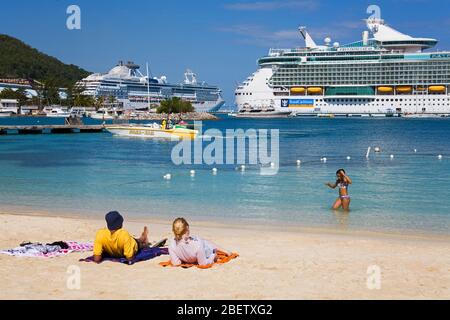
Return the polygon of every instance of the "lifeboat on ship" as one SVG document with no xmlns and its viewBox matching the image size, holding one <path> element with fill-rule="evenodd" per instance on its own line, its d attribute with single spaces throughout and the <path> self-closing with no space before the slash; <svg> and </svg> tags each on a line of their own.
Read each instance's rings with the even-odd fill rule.
<svg viewBox="0 0 450 320">
<path fill-rule="evenodd" d="M 307 90 L 308 94 L 311 95 L 321 95 L 323 93 L 323 89 L 320 87 L 309 87 Z"/>
<path fill-rule="evenodd" d="M 378 93 L 383 94 L 389 94 L 393 93 L 394 90 L 393 87 L 385 86 L 381 86 L 377 88 Z"/>
<path fill-rule="evenodd" d="M 290 89 L 291 94 L 294 95 L 302 95 L 306 93 L 306 89 L 303 87 L 294 87 Z"/>
<path fill-rule="evenodd" d="M 428 90 L 430 94 L 431 93 L 445 93 L 446 89 L 446 87 L 444 86 L 429 86 Z"/>
<path fill-rule="evenodd" d="M 412 87 L 410 86 L 400 86 L 396 87 L 396 92 L 402 94 L 407 94 L 412 92 Z"/>
</svg>

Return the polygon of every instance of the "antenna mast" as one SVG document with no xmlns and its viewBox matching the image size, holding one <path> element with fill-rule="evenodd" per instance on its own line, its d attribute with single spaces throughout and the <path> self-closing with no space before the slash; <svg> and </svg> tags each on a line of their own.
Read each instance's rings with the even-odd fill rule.
<svg viewBox="0 0 450 320">
<path fill-rule="evenodd" d="M 148 107 L 149 111 L 151 110 L 150 97 L 150 90 L 149 83 L 150 85 L 149 70 L 149 65 L 147 61 L 146 65 L 147 77 L 147 91 Z"/>
</svg>

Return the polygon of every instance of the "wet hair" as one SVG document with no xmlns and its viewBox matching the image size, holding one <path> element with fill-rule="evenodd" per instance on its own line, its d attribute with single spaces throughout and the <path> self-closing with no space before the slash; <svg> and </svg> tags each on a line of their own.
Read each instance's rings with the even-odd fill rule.
<svg viewBox="0 0 450 320">
<path fill-rule="evenodd" d="M 185 233 L 188 231 L 189 227 L 189 225 L 187 221 L 183 218 L 178 218 L 174 220 L 172 228 L 175 238 L 176 241 L 180 241 Z"/>
<path fill-rule="evenodd" d="M 338 169 L 340 170 L 337 170 L 336 174 L 337 176 L 340 172 L 344 172 L 342 173 L 346 174 L 346 171 L 343 169 Z"/>
</svg>

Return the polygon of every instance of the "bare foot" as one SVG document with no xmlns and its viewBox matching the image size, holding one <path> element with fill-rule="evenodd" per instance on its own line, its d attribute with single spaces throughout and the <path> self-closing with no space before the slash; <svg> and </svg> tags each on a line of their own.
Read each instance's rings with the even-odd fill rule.
<svg viewBox="0 0 450 320">
<path fill-rule="evenodd" d="M 148 246 L 149 244 L 148 238 L 148 234 L 149 234 L 147 226 L 145 226 L 140 238 L 139 239 L 140 243 L 144 246 Z"/>
</svg>

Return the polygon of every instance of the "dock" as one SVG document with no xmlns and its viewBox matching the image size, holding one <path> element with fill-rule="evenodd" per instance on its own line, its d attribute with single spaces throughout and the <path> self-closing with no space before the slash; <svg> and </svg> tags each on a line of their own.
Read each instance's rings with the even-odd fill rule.
<svg viewBox="0 0 450 320">
<path fill-rule="evenodd" d="M 83 133 L 101 133 L 105 130 L 103 125 L 75 125 L 65 124 L 63 125 L 4 125 L 0 125 L 0 135 L 13 134 L 60 134 Z"/>
</svg>

